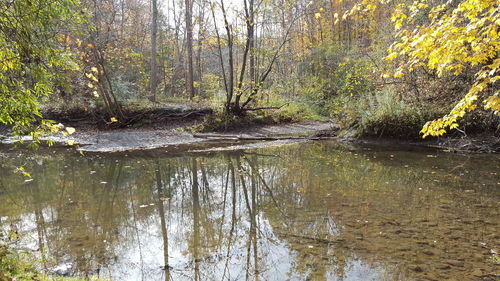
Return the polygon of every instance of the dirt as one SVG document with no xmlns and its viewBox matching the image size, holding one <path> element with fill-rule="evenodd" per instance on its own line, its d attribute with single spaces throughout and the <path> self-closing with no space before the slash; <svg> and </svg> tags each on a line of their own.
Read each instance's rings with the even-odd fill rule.
<svg viewBox="0 0 500 281">
<path fill-rule="evenodd" d="M 161 149 L 165 151 L 182 151 L 205 152 L 220 150 L 233 150 L 255 148 L 288 144 L 293 143 L 307 141 L 307 138 L 301 139 L 296 138 L 288 140 L 268 141 L 220 141 L 203 137 L 213 135 L 213 133 L 199 134 L 195 136 L 184 129 L 188 124 L 181 122 L 160 129 L 149 128 L 145 129 L 121 129 L 109 131 L 88 130 L 82 129 L 76 131 L 73 135 L 66 137 L 61 135 L 51 136 L 44 139 L 53 141 L 58 145 L 67 145 L 70 139 L 77 150 L 84 152 L 116 152 Z M 216 134 L 227 137 L 246 137 L 303 136 L 307 137 L 334 131 L 334 126 L 331 122 L 305 121 L 305 122 L 277 125 L 262 125 L 238 129 Z M 5 143 L 14 143 L 15 139 L 8 138 L 1 141 Z M 24 137 L 23 140 L 30 141 L 30 137 Z"/>
<path fill-rule="evenodd" d="M 206 115 L 212 111 L 204 105 L 195 104 L 193 105 L 171 105 L 144 110 L 127 109 L 127 116 L 131 116 L 128 124 L 117 126 L 106 121 L 105 114 L 94 114 L 84 111 L 59 112 L 52 110 L 45 110 L 44 116 L 62 123 L 77 128 L 76 133 L 68 137 L 57 135 L 44 138 L 53 141 L 58 145 L 66 146 L 69 140 L 73 141 L 77 150 L 88 152 L 113 152 L 164 149 L 166 151 L 183 151 L 206 152 L 225 150 L 237 150 L 282 145 L 306 141 L 307 139 L 262 140 L 242 141 L 237 138 L 245 138 L 286 136 L 334 136 L 339 130 L 338 126 L 331 122 L 307 121 L 296 123 L 288 123 L 273 125 L 242 125 L 243 127 L 216 134 L 222 138 L 204 138 L 203 135 L 208 136 L 215 133 L 197 134 L 196 136 L 186 131 L 191 127 L 201 123 Z M 350 143 L 388 146 L 403 144 L 436 148 L 456 152 L 500 152 L 500 138 L 495 136 L 487 135 L 462 136 L 450 135 L 437 139 L 410 141 L 386 138 L 367 138 L 355 139 L 347 135 L 339 141 Z M 0 143 L 9 144 L 16 143 L 18 139 L 7 137 L 9 129 L 5 126 L 0 126 Z M 25 141 L 30 141 L 31 137 L 21 137 Z M 226 137 L 235 137 L 235 140 L 228 141 Z"/>
</svg>

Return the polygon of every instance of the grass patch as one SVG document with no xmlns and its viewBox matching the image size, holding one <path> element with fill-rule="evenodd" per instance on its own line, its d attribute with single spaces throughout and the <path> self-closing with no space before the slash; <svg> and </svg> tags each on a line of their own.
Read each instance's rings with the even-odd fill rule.
<svg viewBox="0 0 500 281">
<path fill-rule="evenodd" d="M 416 139 L 420 138 L 419 132 L 426 122 L 441 116 L 447 112 L 447 108 L 439 107 L 435 105 L 426 104 L 424 108 L 418 103 L 413 104 L 404 101 L 394 93 L 389 91 L 383 92 L 367 98 L 364 105 L 359 108 L 359 121 L 356 126 L 356 129 L 361 136 L 378 136 L 391 137 L 403 139 Z"/>
<path fill-rule="evenodd" d="M 391 91 L 386 91 L 375 94 L 369 94 L 356 99 L 345 99 L 340 98 L 333 102 L 338 110 L 336 114 L 334 114 L 335 118 L 341 126 L 344 132 L 351 131 L 354 137 L 387 137 L 401 139 L 421 139 L 419 132 L 426 122 L 447 113 L 448 108 L 444 106 L 426 104 L 423 106 L 419 103 L 412 103 L 405 101 L 398 95 Z"/>
</svg>

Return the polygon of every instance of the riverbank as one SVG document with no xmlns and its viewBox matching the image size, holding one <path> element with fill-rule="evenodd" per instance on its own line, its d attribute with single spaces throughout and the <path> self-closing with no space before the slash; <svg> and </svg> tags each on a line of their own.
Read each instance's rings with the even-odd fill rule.
<svg viewBox="0 0 500 281">
<path fill-rule="evenodd" d="M 104 120 L 102 116 L 82 111 L 61 112 L 55 111 L 45 111 L 45 117 L 75 128 L 76 132 L 68 137 L 58 134 L 43 138 L 44 141 L 51 141 L 58 146 L 67 146 L 70 142 L 78 151 L 87 152 L 100 152 L 104 153 L 146 150 L 161 150 L 165 152 L 204 152 L 226 150 L 234 150 L 283 145 L 314 140 L 335 138 L 344 143 L 378 145 L 384 146 L 403 145 L 410 145 L 433 148 L 451 152 L 500 152 L 500 138 L 493 134 L 477 133 L 466 136 L 458 133 L 451 133 L 439 138 L 420 139 L 416 138 L 404 139 L 392 137 L 390 135 L 377 137 L 371 136 L 356 137 L 349 132 L 342 132 L 338 124 L 334 120 L 319 121 L 292 119 L 281 120 L 271 115 L 266 120 L 247 118 L 231 124 L 224 130 L 220 128 L 211 128 L 208 123 L 213 127 L 213 120 L 217 118 L 209 107 L 199 104 L 179 104 L 166 107 L 150 108 L 141 112 L 139 109 L 129 109 L 128 116 L 132 116 L 126 124 L 115 124 Z M 8 137 L 8 131 L 4 126 L 0 131 L 0 142 L 7 145 L 19 142 L 19 138 Z M 24 135 L 21 140 L 29 143 L 33 138 Z"/>
<path fill-rule="evenodd" d="M 167 151 L 182 151 L 220 148 L 249 143 L 259 142 L 265 140 L 268 146 L 300 141 L 305 141 L 317 135 L 333 135 L 336 130 L 334 124 L 329 122 L 309 121 L 276 125 L 257 125 L 245 128 L 235 129 L 217 133 L 216 138 L 213 133 L 202 133 L 194 134 L 187 131 L 185 123 L 172 124 L 161 129 L 150 128 L 140 129 L 119 129 L 107 131 L 89 130 L 78 130 L 71 136 L 54 135 L 43 139 L 54 141 L 56 145 L 67 145 L 68 141 L 72 142 L 76 149 L 83 152 L 117 152 L 160 149 Z M 16 142 L 15 138 L 7 138 L 2 141 L 7 144 Z M 30 137 L 24 137 L 23 141 L 30 141 Z"/>
<path fill-rule="evenodd" d="M 496 153 L 500 152 L 500 138 L 489 134 L 475 134 L 477 135 L 459 137 L 455 136 L 444 136 L 440 138 L 416 140 L 402 140 L 384 137 L 386 138 L 365 137 L 348 139 L 344 138 L 343 140 L 354 144 L 382 146 L 403 145 L 417 146 L 438 149 L 446 152 L 467 153 Z"/>
</svg>

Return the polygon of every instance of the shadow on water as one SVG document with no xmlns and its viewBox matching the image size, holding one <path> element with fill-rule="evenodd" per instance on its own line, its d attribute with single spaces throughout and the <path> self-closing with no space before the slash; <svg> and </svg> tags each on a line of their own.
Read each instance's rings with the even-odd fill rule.
<svg viewBox="0 0 500 281">
<path fill-rule="evenodd" d="M 44 260 L 46 269 L 59 274 L 91 276 L 95 275 L 116 280 L 450 280 L 498 280 L 500 269 L 495 252 L 499 250 L 500 196 L 499 155 L 456 155 L 431 151 L 408 151 L 396 148 L 388 149 L 363 147 L 352 149 L 333 142 L 316 142 L 291 146 L 248 151 L 176 156 L 162 155 L 80 155 L 66 151 L 41 150 L 36 155 L 5 153 L 0 166 L 0 224 L 4 231 L 11 230 L 22 234 L 17 246 L 35 251 Z M 32 182 L 12 172 L 13 168 L 22 165 L 32 173 Z"/>
</svg>

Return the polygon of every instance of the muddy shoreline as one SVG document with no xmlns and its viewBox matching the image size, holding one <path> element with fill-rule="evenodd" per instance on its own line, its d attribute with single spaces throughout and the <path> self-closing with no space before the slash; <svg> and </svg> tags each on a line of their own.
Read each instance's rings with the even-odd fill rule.
<svg viewBox="0 0 500 281">
<path fill-rule="evenodd" d="M 177 124 L 161 129 L 154 128 L 136 129 L 119 129 L 103 131 L 82 129 L 78 129 L 73 135 L 66 137 L 59 134 L 47 137 L 42 140 L 51 140 L 58 146 L 68 146 L 68 141 L 74 142 L 73 146 L 79 151 L 100 153 L 123 152 L 160 149 L 165 152 L 191 151 L 204 152 L 223 150 L 233 150 L 290 144 L 300 142 L 308 141 L 310 137 L 319 136 L 333 136 L 337 129 L 332 122 L 305 121 L 304 122 L 274 125 L 259 125 L 216 133 L 218 137 L 214 138 L 214 133 L 201 133 L 193 134 L 186 131 L 186 124 Z M 18 142 L 16 138 L 5 137 L 0 141 L 4 144 L 14 144 Z M 24 143 L 32 140 L 28 137 L 22 137 Z M 263 139 L 272 138 L 276 139 L 260 140 Z"/>
<path fill-rule="evenodd" d="M 133 128 L 98 130 L 93 127 L 77 127 L 77 132 L 67 138 L 61 135 L 50 136 L 43 139 L 53 141 L 56 146 L 68 146 L 68 141 L 74 142 L 75 149 L 82 152 L 97 153 L 104 153 L 158 150 L 162 152 L 207 152 L 252 149 L 273 146 L 278 146 L 304 142 L 320 139 L 333 139 L 346 144 L 377 146 L 410 146 L 442 150 L 448 152 L 473 153 L 500 153 L 500 138 L 490 135 L 477 135 L 465 137 L 447 136 L 438 139 L 422 140 L 402 140 L 387 138 L 359 138 L 337 137 L 340 129 L 334 122 L 310 121 L 270 125 L 255 125 L 229 130 L 225 132 L 195 133 L 188 132 L 188 128 L 198 123 L 196 120 L 179 120 L 161 126 L 157 124 L 144 128 Z M 17 138 L 7 137 L 8 131 L 4 128 L 0 133 L 0 145 L 12 145 L 19 142 Z M 31 138 L 26 136 L 21 139 L 26 143 L 30 142 Z"/>
</svg>

